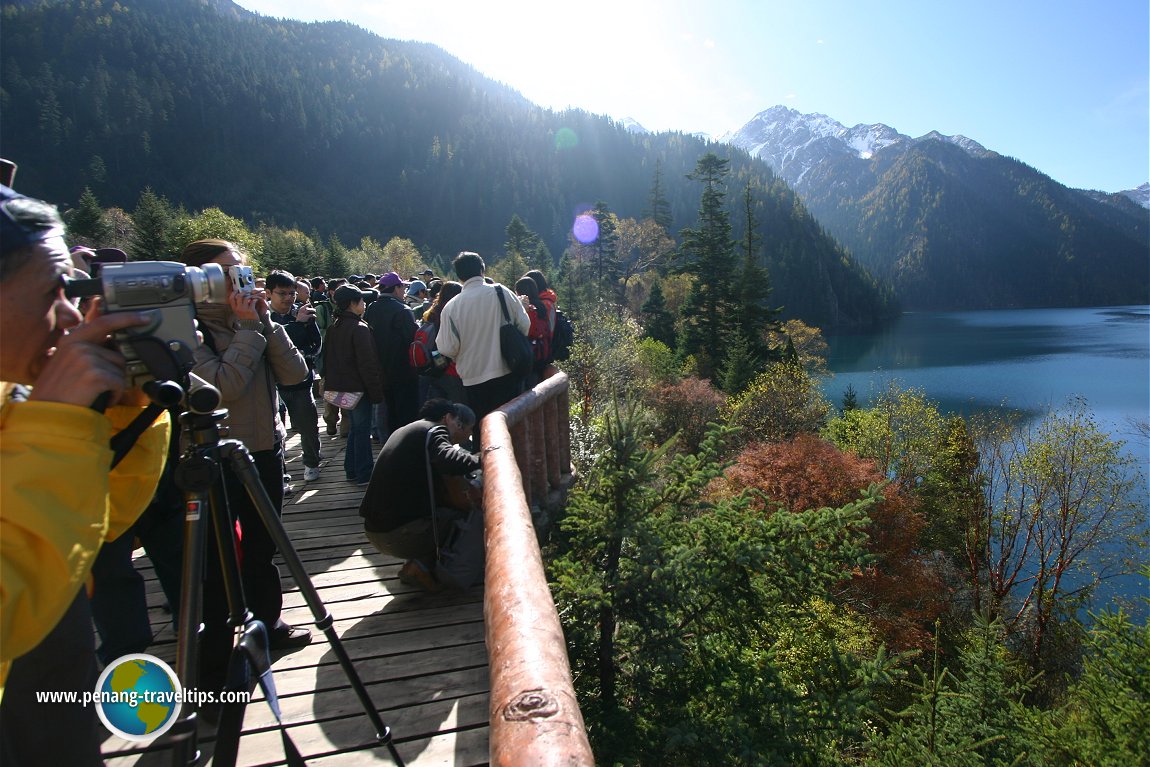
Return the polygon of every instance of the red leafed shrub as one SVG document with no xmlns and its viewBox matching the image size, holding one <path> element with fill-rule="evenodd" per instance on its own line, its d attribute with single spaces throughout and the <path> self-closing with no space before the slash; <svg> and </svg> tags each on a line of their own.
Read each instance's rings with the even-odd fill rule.
<svg viewBox="0 0 1150 767">
<path fill-rule="evenodd" d="M 721 411 L 726 397 L 706 380 L 693 377 L 688 377 L 677 383 L 659 387 L 650 395 L 652 410 L 657 414 L 658 420 L 655 437 L 661 443 L 679 431 L 680 436 L 676 448 L 681 452 L 696 453 L 706 433 L 708 423 L 722 421 Z"/>
<path fill-rule="evenodd" d="M 943 607 L 942 581 L 928 560 L 918 551 L 919 535 L 925 520 L 914 510 L 912 500 L 892 484 L 883 489 L 884 500 L 871 508 L 870 550 L 878 559 L 864 570 L 855 571 L 840 599 L 871 619 L 889 647 L 897 651 L 912 648 L 930 648 L 930 626 Z M 811 435 L 803 435 L 784 443 L 752 444 L 743 451 L 714 489 L 720 491 L 738 492 L 745 488 L 758 488 L 770 501 L 757 500 L 767 513 L 779 507 L 791 512 L 824 507 L 838 507 L 858 499 L 861 490 L 884 480 L 872 462 L 842 451 L 832 444 Z"/>
</svg>

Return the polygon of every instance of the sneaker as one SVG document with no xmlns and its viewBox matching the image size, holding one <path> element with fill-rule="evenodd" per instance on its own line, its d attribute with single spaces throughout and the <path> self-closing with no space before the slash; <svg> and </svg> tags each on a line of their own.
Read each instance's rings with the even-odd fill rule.
<svg viewBox="0 0 1150 767">
<path fill-rule="evenodd" d="M 407 561 L 399 571 L 398 576 L 401 583 L 410 586 L 418 587 L 430 593 L 436 593 L 442 590 L 443 586 L 435 580 L 419 560 L 412 559 Z"/>
<path fill-rule="evenodd" d="M 274 650 L 280 650 L 301 648 L 311 643 L 312 637 L 310 630 L 302 627 L 293 627 L 283 622 L 269 633 L 269 649 Z"/>
<path fill-rule="evenodd" d="M 283 499 L 289 499 L 293 497 L 295 493 L 294 488 L 291 484 L 285 484 L 283 488 Z"/>
<path fill-rule="evenodd" d="M 304 474 L 304 482 L 311 482 L 319 479 L 320 475 L 320 471 L 319 467 L 305 467 Z"/>
</svg>

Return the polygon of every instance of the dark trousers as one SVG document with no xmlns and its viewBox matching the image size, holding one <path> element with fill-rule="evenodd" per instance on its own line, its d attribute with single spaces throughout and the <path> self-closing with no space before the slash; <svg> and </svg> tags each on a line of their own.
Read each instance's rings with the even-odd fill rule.
<svg viewBox="0 0 1150 767">
<path fill-rule="evenodd" d="M 291 425 L 300 436 L 302 453 L 302 462 L 305 467 L 315 468 L 319 466 L 319 449 L 318 416 L 310 385 L 304 388 L 285 390 L 281 389 L 279 393 L 290 417 Z"/>
<path fill-rule="evenodd" d="M 116 539 L 103 544 L 92 568 L 94 588 L 90 601 L 92 616 L 101 640 L 97 655 L 105 665 L 122 655 L 144 652 L 153 641 L 143 579 L 132 561 L 133 546 L 137 537 L 151 560 L 173 616 L 178 615 L 183 543 L 183 525 L 182 502 L 178 503 L 162 490 L 153 503 L 133 526 Z"/>
<path fill-rule="evenodd" d="M 0 706 L 0 762 L 6 767 L 18 767 L 42 765 L 101 765 L 99 727 L 95 706 L 78 703 L 45 703 L 36 701 L 36 693 L 50 691 L 92 693 L 98 678 L 88 599 L 82 588 L 55 628 L 33 649 L 12 662 Z"/>
<path fill-rule="evenodd" d="M 237 518 L 240 522 L 242 539 L 239 544 L 241 564 L 240 573 L 246 605 L 256 619 L 264 622 L 269 632 L 279 623 L 282 606 L 282 593 L 279 570 L 273 562 L 276 547 L 239 477 L 234 474 L 229 460 L 222 463 L 222 473 L 231 519 L 228 526 L 231 531 Z M 227 625 L 228 611 L 227 600 L 213 527 L 209 527 L 204 561 L 203 598 L 204 632 L 202 638 L 200 664 L 201 685 L 206 689 L 221 689 L 235 630 Z M 282 512 L 283 490 L 283 449 L 251 452 L 262 485 L 278 515 Z"/>
<path fill-rule="evenodd" d="M 419 392 L 418 377 L 404 377 L 395 383 L 386 387 L 384 392 L 387 411 L 387 417 L 388 433 L 393 432 L 417 419 L 419 407 Z"/>
<path fill-rule="evenodd" d="M 523 377 L 509 374 L 472 386 L 463 386 L 467 396 L 467 403 L 477 416 L 477 426 L 486 415 L 522 393 L 523 389 Z"/>
</svg>

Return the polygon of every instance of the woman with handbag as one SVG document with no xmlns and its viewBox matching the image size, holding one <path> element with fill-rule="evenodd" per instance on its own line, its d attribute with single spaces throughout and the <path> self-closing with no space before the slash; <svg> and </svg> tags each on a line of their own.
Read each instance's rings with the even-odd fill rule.
<svg viewBox="0 0 1150 767">
<path fill-rule="evenodd" d="M 370 327 L 361 319 L 366 307 L 365 295 L 359 288 L 344 284 L 333 293 L 338 316 L 327 331 L 322 353 L 325 376 L 325 400 L 337 405 L 346 413 L 351 425 L 344 460 L 344 468 L 347 480 L 358 485 L 367 485 L 372 473 L 373 459 L 370 434 L 372 417 L 372 404 L 382 402 L 384 397 L 382 369 Z"/>
</svg>

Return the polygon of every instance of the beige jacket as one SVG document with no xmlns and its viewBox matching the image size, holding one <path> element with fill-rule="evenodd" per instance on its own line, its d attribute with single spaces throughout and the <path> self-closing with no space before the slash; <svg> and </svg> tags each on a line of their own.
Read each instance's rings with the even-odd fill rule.
<svg viewBox="0 0 1150 767">
<path fill-rule="evenodd" d="M 230 411 L 225 423 L 229 429 L 228 436 L 240 440 L 253 452 L 273 449 L 284 441 L 286 432 L 279 416 L 279 402 L 275 384 L 289 385 L 301 382 L 309 373 L 306 361 L 287 335 L 282 325 L 269 322 L 259 330 L 240 329 L 229 306 L 221 304 L 196 304 L 197 317 L 206 340 L 197 350 L 193 372 L 220 390 L 223 406 Z"/>
</svg>

